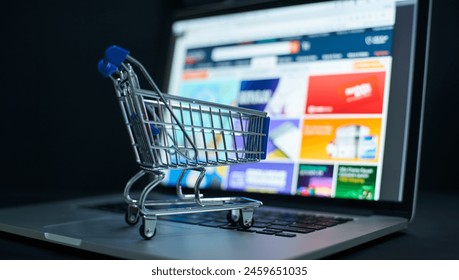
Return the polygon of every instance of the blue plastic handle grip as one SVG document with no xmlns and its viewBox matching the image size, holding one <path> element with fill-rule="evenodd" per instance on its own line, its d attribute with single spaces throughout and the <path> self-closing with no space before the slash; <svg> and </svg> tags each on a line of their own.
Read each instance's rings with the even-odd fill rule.
<svg viewBox="0 0 459 280">
<path fill-rule="evenodd" d="M 105 55 L 104 59 L 100 60 L 98 64 L 98 69 L 101 74 L 105 77 L 109 77 L 110 76 L 115 72 L 116 72 L 121 65 L 129 54 L 129 51 L 126 50 L 118 46 L 113 45 L 113 46 L 108 47 L 105 52 Z"/>
<path fill-rule="evenodd" d="M 98 71 L 106 78 L 110 76 L 119 69 L 118 68 L 118 67 L 112 64 L 104 59 L 103 59 L 99 61 L 98 66 Z"/>
</svg>

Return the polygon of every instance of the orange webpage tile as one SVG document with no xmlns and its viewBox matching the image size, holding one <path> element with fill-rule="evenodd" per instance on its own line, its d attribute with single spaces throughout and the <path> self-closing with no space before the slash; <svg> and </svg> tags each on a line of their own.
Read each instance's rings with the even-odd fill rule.
<svg viewBox="0 0 459 280">
<path fill-rule="evenodd" d="M 302 141 L 300 157 L 307 160 L 342 160 L 360 162 L 377 162 L 380 148 L 381 118 L 347 118 L 345 119 L 308 119 L 304 120 L 302 132 Z"/>
<path fill-rule="evenodd" d="M 182 78 L 184 80 L 200 79 L 204 79 L 208 78 L 209 75 L 207 70 L 188 70 L 183 73 Z"/>
</svg>

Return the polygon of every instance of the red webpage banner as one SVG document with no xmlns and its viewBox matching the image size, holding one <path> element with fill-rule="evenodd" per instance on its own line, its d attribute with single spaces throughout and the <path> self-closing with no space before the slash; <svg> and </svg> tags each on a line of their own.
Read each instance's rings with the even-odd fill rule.
<svg viewBox="0 0 459 280">
<path fill-rule="evenodd" d="M 373 72 L 369 73 L 357 73 L 349 74 L 329 75 L 311 76 L 309 79 L 308 98 L 306 106 L 306 114 L 344 114 L 348 113 L 357 114 L 378 114 L 382 113 L 385 79 L 385 72 Z"/>
</svg>

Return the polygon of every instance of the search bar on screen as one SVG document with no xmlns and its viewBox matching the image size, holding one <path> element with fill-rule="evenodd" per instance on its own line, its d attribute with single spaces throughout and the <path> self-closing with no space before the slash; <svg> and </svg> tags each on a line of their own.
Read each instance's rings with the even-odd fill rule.
<svg viewBox="0 0 459 280">
<path fill-rule="evenodd" d="M 226 47 L 218 47 L 213 50 L 211 56 L 213 61 L 222 61 L 242 59 L 264 56 L 273 56 L 294 54 L 300 51 L 300 41 L 281 41 L 283 42 L 263 43 L 259 43 L 247 45 L 242 45 Z"/>
</svg>

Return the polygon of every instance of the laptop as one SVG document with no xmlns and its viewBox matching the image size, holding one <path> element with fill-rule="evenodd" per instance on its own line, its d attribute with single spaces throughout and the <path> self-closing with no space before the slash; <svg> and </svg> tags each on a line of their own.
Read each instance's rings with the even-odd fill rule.
<svg viewBox="0 0 459 280">
<path fill-rule="evenodd" d="M 205 197 L 242 196 L 262 201 L 263 206 L 255 208 L 251 228 L 242 227 L 229 222 L 225 211 L 170 215 L 158 218 L 154 237 L 146 241 L 139 232 L 139 224 L 126 224 L 123 193 L 0 209 L 0 231 L 120 258 L 145 259 L 319 259 L 407 228 L 414 217 L 419 168 L 429 26 L 430 2 L 421 0 L 380 1 L 259 1 L 228 6 L 217 5 L 198 11 L 185 11 L 177 15 L 171 26 L 171 54 L 166 73 L 167 78 L 163 91 L 175 96 L 264 111 L 271 119 L 265 159 L 255 163 L 240 163 L 208 168 L 201 182 L 201 189 Z M 155 199 L 166 200 L 173 196 L 181 171 L 166 169 L 164 181 L 152 192 Z M 197 176 L 190 171 L 182 179 L 185 185 L 192 185 Z M 114 90 L 107 81 L 107 91 Z"/>
</svg>

